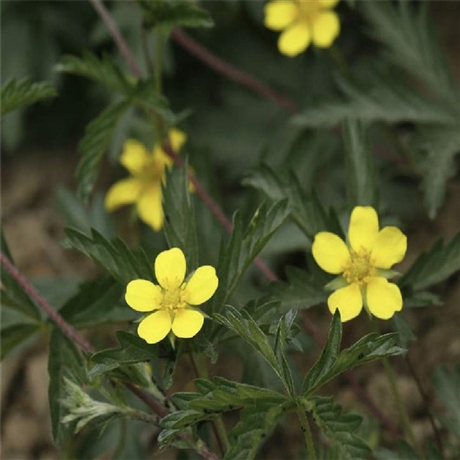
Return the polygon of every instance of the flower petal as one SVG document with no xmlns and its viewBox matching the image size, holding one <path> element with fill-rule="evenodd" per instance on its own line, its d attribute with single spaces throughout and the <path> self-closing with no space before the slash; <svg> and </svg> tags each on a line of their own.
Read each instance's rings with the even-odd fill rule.
<svg viewBox="0 0 460 460">
<path fill-rule="evenodd" d="M 146 167 L 152 159 L 152 156 L 145 147 L 145 146 L 138 141 L 133 139 L 130 139 L 125 142 L 123 147 L 123 151 L 120 157 L 120 163 L 133 175 L 137 175 L 144 171 Z"/>
<path fill-rule="evenodd" d="M 330 47 L 335 38 L 339 35 L 340 29 L 340 24 L 338 16 L 335 12 L 329 11 L 321 12 L 318 17 L 313 21 L 312 28 L 312 38 L 313 42 L 317 47 L 324 48 Z"/>
<path fill-rule="evenodd" d="M 332 274 L 338 274 L 343 272 L 347 263 L 348 263 L 350 255 L 347 247 L 343 240 L 333 233 L 327 232 L 319 232 L 315 237 L 312 247 L 312 253 L 315 260 L 320 267 L 325 271 Z"/>
<path fill-rule="evenodd" d="M 298 6 L 292 1 L 282 1 L 273 1 L 266 4 L 264 8 L 265 17 L 264 18 L 264 25 L 268 28 L 277 31 L 282 30 L 289 26 L 298 16 Z"/>
<path fill-rule="evenodd" d="M 199 305 L 207 301 L 215 292 L 218 286 L 218 279 L 214 267 L 210 266 L 201 266 L 195 271 L 186 285 L 184 295 L 185 293 L 185 301 L 191 305 Z"/>
<path fill-rule="evenodd" d="M 164 289 L 169 290 L 177 289 L 184 281 L 186 270 L 186 262 L 185 257 L 181 249 L 177 248 L 172 248 L 172 249 L 161 252 L 157 257 L 155 261 L 155 274 L 158 281 Z"/>
<path fill-rule="evenodd" d="M 137 203 L 137 208 L 139 216 L 143 221 L 149 225 L 156 231 L 160 231 L 163 226 L 164 218 L 162 203 L 162 192 L 160 183 L 151 183 L 142 193 Z"/>
<path fill-rule="evenodd" d="M 185 309 L 177 309 L 175 317 L 172 326 L 172 330 L 175 335 L 180 338 L 190 338 L 194 336 L 199 332 L 203 325 L 204 321 L 204 315 L 200 312 L 195 310 Z"/>
<path fill-rule="evenodd" d="M 407 237 L 396 227 L 384 227 L 378 234 L 378 235 L 371 253 L 372 258 L 376 267 L 384 269 L 388 269 L 395 264 L 401 262 L 405 255 L 407 248 Z"/>
<path fill-rule="evenodd" d="M 310 43 L 311 39 L 310 31 L 307 23 L 303 22 L 296 22 L 285 30 L 280 36 L 278 42 L 278 48 L 281 53 L 290 57 L 294 57 L 304 51 Z"/>
<path fill-rule="evenodd" d="M 340 0 L 316 0 L 318 1 L 321 8 L 325 9 L 329 9 L 333 8 L 338 4 Z"/>
<path fill-rule="evenodd" d="M 176 153 L 179 152 L 182 147 L 182 145 L 186 142 L 187 138 L 187 135 L 183 132 L 177 129 L 178 128 L 173 128 L 171 129 L 170 129 L 168 134 L 170 143 L 172 148 Z"/>
<path fill-rule="evenodd" d="M 159 310 L 154 313 L 149 315 L 144 319 L 140 323 L 137 331 L 139 336 L 144 339 L 148 343 L 153 344 L 158 342 L 165 338 L 171 329 L 171 318 L 170 314 L 168 310 Z"/>
<path fill-rule="evenodd" d="M 115 210 L 125 205 L 135 203 L 142 191 L 143 183 L 139 180 L 135 178 L 129 178 L 117 182 L 109 189 L 105 197 L 105 208 L 110 212 Z"/>
<path fill-rule="evenodd" d="M 360 287 L 356 284 L 352 284 L 348 286 L 340 289 L 329 296 L 328 301 L 328 307 L 333 315 L 338 308 L 340 313 L 342 322 L 348 321 L 358 316 L 361 311 L 363 306 L 363 302 Z"/>
<path fill-rule="evenodd" d="M 367 291 L 366 296 L 368 309 L 372 314 L 378 318 L 386 320 L 391 318 L 396 311 L 401 311 L 403 304 L 402 296 L 398 286 L 393 283 L 389 283 L 385 278 L 379 277 L 372 277 L 367 286 Z"/>
<path fill-rule="evenodd" d="M 162 300 L 162 292 L 160 287 L 147 280 L 137 279 L 139 280 L 134 280 L 128 283 L 125 296 L 126 303 L 133 309 L 137 311 L 144 312 L 155 310 L 160 308 L 160 304 Z"/>
<path fill-rule="evenodd" d="M 351 247 L 356 251 L 363 249 L 370 251 L 372 250 L 379 231 L 379 226 L 378 215 L 374 208 L 367 206 L 368 207 L 356 206 L 352 212 L 348 232 L 348 237 Z"/>
</svg>

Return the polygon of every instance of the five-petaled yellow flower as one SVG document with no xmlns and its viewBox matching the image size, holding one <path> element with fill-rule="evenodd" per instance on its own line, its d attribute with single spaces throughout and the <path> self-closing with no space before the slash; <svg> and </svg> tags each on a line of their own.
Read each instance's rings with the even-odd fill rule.
<svg viewBox="0 0 460 460">
<path fill-rule="evenodd" d="M 328 307 L 333 314 L 339 308 L 342 321 L 347 321 L 356 317 L 362 311 L 363 303 L 371 314 L 380 319 L 390 319 L 396 311 L 400 311 L 403 305 L 401 293 L 396 284 L 388 282 L 386 278 L 392 275 L 389 269 L 404 258 L 407 247 L 407 238 L 397 227 L 385 227 L 379 231 L 378 215 L 372 207 L 364 207 L 358 206 L 353 209 L 348 230 L 348 245 L 335 234 L 328 232 L 321 232 L 316 235 L 312 247 L 313 256 L 320 267 L 325 271 L 332 274 L 340 275 L 337 280 L 332 282 L 335 287 L 343 285 L 328 297 Z"/>
<path fill-rule="evenodd" d="M 153 312 L 141 321 L 138 327 L 138 335 L 147 342 L 152 344 L 160 341 L 166 337 L 171 330 L 178 338 L 190 338 L 196 335 L 202 327 L 204 322 L 204 315 L 195 307 L 207 301 L 215 292 L 218 286 L 218 280 L 215 270 L 212 266 L 201 266 L 185 281 L 186 261 L 183 253 L 178 247 L 159 253 L 155 261 L 155 275 L 159 284 L 158 286 L 147 280 L 140 279 L 131 281 L 127 286 L 125 297 L 127 304 L 136 311 L 145 312 Z"/>
<path fill-rule="evenodd" d="M 307 49 L 311 42 L 316 46 L 322 48 L 328 48 L 339 34 L 340 30 L 340 23 L 337 14 L 330 10 L 337 5 L 339 0 L 273 0 L 265 5 L 265 18 L 264 22 L 266 27 L 272 30 L 279 31 L 283 31 L 278 40 L 278 47 L 280 52 L 285 55 L 293 57 L 299 54 Z"/>
<path fill-rule="evenodd" d="M 130 172 L 131 176 L 116 183 L 110 188 L 105 198 L 105 207 L 109 212 L 128 204 L 136 204 L 139 217 L 156 231 L 160 231 L 163 226 L 164 216 L 162 205 L 162 192 L 161 185 L 165 180 L 165 168 L 172 166 L 173 161 L 163 150 L 159 144 L 155 145 L 151 154 L 138 140 L 130 139 L 125 142 L 122 154 L 119 162 Z M 169 141 L 173 150 L 178 152 L 186 140 L 186 134 L 174 128 L 169 131 Z"/>
</svg>

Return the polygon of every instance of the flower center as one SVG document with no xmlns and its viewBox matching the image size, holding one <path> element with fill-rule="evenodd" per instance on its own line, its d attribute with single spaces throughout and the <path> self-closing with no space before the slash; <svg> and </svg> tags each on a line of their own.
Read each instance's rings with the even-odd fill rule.
<svg viewBox="0 0 460 460">
<path fill-rule="evenodd" d="M 351 250 L 350 259 L 343 273 L 344 277 L 348 283 L 357 283 L 360 285 L 366 284 L 369 282 L 369 278 L 375 275 L 376 271 L 373 261 L 371 259 L 370 252 L 362 249 L 357 251 Z"/>
<path fill-rule="evenodd" d="M 184 297 L 184 289 L 181 287 L 175 289 L 169 290 L 163 290 L 163 298 L 161 302 L 161 309 L 174 310 L 181 308 L 185 308 L 186 304 Z"/>
<path fill-rule="evenodd" d="M 319 14 L 321 10 L 320 2 L 316 0 L 311 0 L 307 1 L 300 1 L 298 5 L 299 11 L 299 16 L 300 20 L 306 22 L 311 26 Z"/>
</svg>

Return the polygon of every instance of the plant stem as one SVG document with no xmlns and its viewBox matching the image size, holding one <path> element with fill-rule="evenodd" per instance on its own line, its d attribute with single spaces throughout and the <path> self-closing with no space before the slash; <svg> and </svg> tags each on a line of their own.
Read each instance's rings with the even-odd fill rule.
<svg viewBox="0 0 460 460">
<path fill-rule="evenodd" d="M 299 418 L 302 430 L 304 434 L 308 453 L 308 460 L 315 460 L 317 459 L 313 440 L 308 420 L 304 410 L 298 403 L 297 407 L 297 411 Z"/>
<path fill-rule="evenodd" d="M 155 65 L 154 67 L 155 85 L 156 90 L 160 95 L 162 91 L 162 60 L 163 42 L 162 37 L 160 32 L 157 32 L 155 36 Z"/>
<path fill-rule="evenodd" d="M 149 77 L 154 75 L 154 68 L 151 57 L 150 53 L 149 44 L 148 39 L 149 41 L 149 34 L 148 30 L 144 29 L 142 31 L 142 47 L 144 58 L 145 63 Z"/>
</svg>

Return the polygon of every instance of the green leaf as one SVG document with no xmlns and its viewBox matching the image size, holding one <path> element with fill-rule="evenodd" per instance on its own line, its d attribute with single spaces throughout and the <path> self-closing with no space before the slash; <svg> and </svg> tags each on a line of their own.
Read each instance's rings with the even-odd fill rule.
<svg viewBox="0 0 460 460">
<path fill-rule="evenodd" d="M 377 196 L 376 175 L 371 148 L 365 125 L 356 120 L 346 120 L 343 124 L 343 133 L 345 146 L 345 150 L 347 182 L 347 202 L 350 210 L 356 206 L 370 206 L 377 207 Z"/>
<path fill-rule="evenodd" d="M 398 334 L 398 343 L 400 347 L 407 349 L 409 346 L 416 338 L 409 324 L 400 313 L 396 313 L 392 318 L 391 321 L 394 327 Z"/>
<path fill-rule="evenodd" d="M 116 63 L 113 61 L 112 57 L 106 54 L 101 59 L 91 52 L 85 51 L 81 57 L 70 55 L 63 56 L 60 63 L 55 66 L 56 71 L 82 76 L 92 80 L 106 87 L 112 91 L 117 92 L 123 95 L 129 95 L 134 87 L 134 83 L 128 79 L 127 75 L 123 73 Z"/>
<path fill-rule="evenodd" d="M 164 230 L 166 238 L 170 247 L 179 247 L 186 255 L 187 261 L 190 269 L 196 269 L 198 265 L 198 246 L 195 216 L 189 193 L 188 165 L 187 163 L 181 168 L 175 168 L 166 172 L 166 184 L 163 188 L 163 207 L 165 215 Z"/>
<path fill-rule="evenodd" d="M 360 416 L 348 414 L 342 414 L 342 408 L 339 404 L 335 403 L 332 397 L 314 396 L 303 401 L 306 410 L 312 413 L 313 419 L 327 437 L 339 451 L 341 455 L 340 458 L 351 460 L 364 460 L 371 457 L 372 451 L 363 440 L 354 433 L 363 420 Z"/>
<path fill-rule="evenodd" d="M 417 258 L 409 269 L 400 280 L 399 284 L 403 287 L 409 287 L 415 291 L 422 290 L 447 279 L 453 274 L 460 270 L 460 232 L 447 244 L 443 244 L 442 240 L 438 240 L 429 251 L 424 253 Z"/>
<path fill-rule="evenodd" d="M 2 296 L 1 301 L 2 305 L 17 311 L 23 314 L 34 321 L 40 321 L 41 317 L 40 310 L 9 273 L 6 269 L 2 269 L 2 281 L 1 292 Z M 0 227 L 0 235 L 1 249 L 3 253 L 9 260 L 13 265 L 14 263 L 3 233 L 3 229 Z"/>
<path fill-rule="evenodd" d="M 440 207 L 444 201 L 447 181 L 456 174 L 457 168 L 455 158 L 460 152 L 460 117 L 459 121 L 456 125 L 448 126 L 437 126 L 427 127 L 421 130 L 413 142 L 416 149 L 423 153 L 420 166 L 424 173 L 422 187 L 424 194 L 425 202 L 428 208 L 428 214 L 431 219 L 434 219 Z"/>
<path fill-rule="evenodd" d="M 290 174 L 286 180 L 282 180 L 278 174 L 274 172 L 270 166 L 263 164 L 259 168 L 244 179 L 243 184 L 248 185 L 261 191 L 270 201 L 274 202 L 282 200 L 288 200 L 288 207 L 290 216 L 309 239 L 313 239 L 314 235 L 320 231 L 328 229 L 329 225 L 329 220 L 327 215 L 320 202 L 315 194 L 308 195 L 304 193 L 295 174 Z"/>
<path fill-rule="evenodd" d="M 2 328 L 0 331 L 1 340 L 0 353 L 0 359 L 3 360 L 7 354 L 11 352 L 16 346 L 20 344 L 26 340 L 38 331 L 38 324 L 30 324 L 24 323 L 22 324 L 17 324 Z"/>
<path fill-rule="evenodd" d="M 125 100 L 120 102 L 114 103 L 106 108 L 93 120 L 89 124 L 86 129 L 84 136 L 79 143 L 78 148 L 82 156 L 77 168 L 78 194 L 82 200 L 87 201 L 93 189 L 98 173 L 98 169 L 104 154 L 109 144 L 119 119 L 128 108 L 130 103 Z"/>
<path fill-rule="evenodd" d="M 318 281 L 317 278 L 307 271 L 299 269 L 295 267 L 287 267 L 286 272 L 287 282 L 276 281 L 270 287 L 272 298 L 290 306 L 294 306 L 301 309 L 307 309 L 313 306 L 326 302 L 328 296 L 324 288 L 324 284 Z"/>
<path fill-rule="evenodd" d="M 414 5 L 404 1 L 396 2 L 381 1 L 377 2 L 358 2 L 359 9 L 371 26 L 369 30 L 372 35 L 386 47 L 384 55 L 397 65 L 422 81 L 430 91 L 435 94 L 459 114 L 460 93 L 452 73 L 448 67 L 444 53 L 436 36 L 429 12 L 429 2 L 418 2 L 422 5 Z"/>
<path fill-rule="evenodd" d="M 325 99 L 312 102 L 297 115 L 292 118 L 293 125 L 307 127 L 327 127 L 334 126 L 348 119 L 356 119 L 369 123 L 379 121 L 389 123 L 409 122 L 428 123 L 456 123 L 457 114 L 450 109 L 445 108 L 434 102 L 417 92 L 391 70 L 383 69 L 374 62 L 371 67 L 362 71 L 366 78 L 361 75 L 360 82 L 341 76 L 336 78 L 340 93 L 340 97 Z"/>
<path fill-rule="evenodd" d="M 84 383 L 86 379 L 85 374 L 85 361 L 73 343 L 56 328 L 54 328 L 49 343 L 49 351 L 48 370 L 50 378 L 49 389 L 48 393 L 49 399 L 52 428 L 54 442 L 58 445 L 73 434 L 72 426 L 63 424 L 61 421 L 66 412 L 60 401 L 65 398 L 66 394 L 64 378 L 67 378 L 76 383 Z"/>
<path fill-rule="evenodd" d="M 149 261 L 145 253 L 142 249 L 136 250 L 131 250 L 122 239 L 117 238 L 110 242 L 94 229 L 91 232 L 91 237 L 77 230 L 68 228 L 65 230 L 67 238 L 62 242 L 63 246 L 69 249 L 74 249 L 82 253 L 100 265 L 114 278 L 123 285 L 134 279 L 140 279 L 153 280 L 153 262 Z"/>
<path fill-rule="evenodd" d="M 386 357 L 395 356 L 403 354 L 406 350 L 397 346 L 398 334 L 394 333 L 380 335 L 373 333 L 366 335 L 350 347 L 339 353 L 342 332 L 342 328 L 340 320 L 340 315 L 336 312 L 332 320 L 327 341 L 324 349 L 319 359 L 306 375 L 302 387 L 302 393 L 305 395 L 310 395 L 327 382 L 344 372 L 353 368 L 358 365 Z"/>
<path fill-rule="evenodd" d="M 138 314 L 128 307 L 121 299 L 125 289 L 117 282 L 111 278 L 107 277 L 103 277 L 92 281 L 87 281 L 80 286 L 78 293 L 68 300 L 60 310 L 61 316 L 68 322 L 78 329 L 92 327 L 117 322 L 129 321 L 136 318 Z"/>
<path fill-rule="evenodd" d="M 437 395 L 443 403 L 447 410 L 448 415 L 441 418 L 447 428 L 460 440 L 460 366 L 458 366 L 451 372 L 447 367 L 442 367 L 437 370 L 433 379 L 434 387 Z"/>
<path fill-rule="evenodd" d="M 0 116 L 2 116 L 9 112 L 32 104 L 38 101 L 55 97 L 57 94 L 56 90 L 52 84 L 48 82 L 32 83 L 29 78 L 24 78 L 20 80 L 12 79 L 6 82 L 0 89 Z"/>
<path fill-rule="evenodd" d="M 184 1 L 177 2 L 163 1 L 151 1 L 141 0 L 140 4 L 142 11 L 144 23 L 149 27 L 155 27 L 162 26 L 168 28 L 172 28 L 176 26 L 190 27 L 193 28 L 202 27 L 207 28 L 211 27 L 215 24 L 207 11 L 197 6 Z"/>
</svg>

